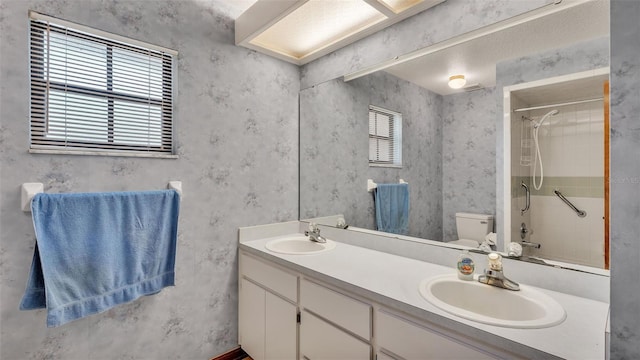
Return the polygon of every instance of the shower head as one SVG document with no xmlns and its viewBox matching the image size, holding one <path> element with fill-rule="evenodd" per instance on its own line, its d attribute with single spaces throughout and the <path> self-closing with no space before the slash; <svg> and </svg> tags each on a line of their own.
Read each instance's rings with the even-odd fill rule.
<svg viewBox="0 0 640 360">
<path fill-rule="evenodd" d="M 560 112 L 556 109 L 552 110 L 543 116 L 539 122 L 534 124 L 534 128 L 537 128 L 542 125 L 543 122 L 550 116 L 554 116 L 558 114 Z"/>
</svg>

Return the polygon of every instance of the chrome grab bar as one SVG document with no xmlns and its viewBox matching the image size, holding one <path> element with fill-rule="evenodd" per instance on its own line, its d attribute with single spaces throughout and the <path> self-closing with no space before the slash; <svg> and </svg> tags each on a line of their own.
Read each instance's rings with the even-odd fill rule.
<svg viewBox="0 0 640 360">
<path fill-rule="evenodd" d="M 586 211 L 582 210 L 580 210 L 575 206 L 557 189 L 555 189 L 554 192 L 560 199 L 574 211 L 575 211 L 578 216 L 582 218 L 586 216 L 587 215 Z"/>
<path fill-rule="evenodd" d="M 522 180 L 521 182 L 521 188 L 522 186 L 525 190 L 525 208 L 520 210 L 522 215 L 529 210 L 530 206 L 530 192 L 528 187 Z"/>
</svg>

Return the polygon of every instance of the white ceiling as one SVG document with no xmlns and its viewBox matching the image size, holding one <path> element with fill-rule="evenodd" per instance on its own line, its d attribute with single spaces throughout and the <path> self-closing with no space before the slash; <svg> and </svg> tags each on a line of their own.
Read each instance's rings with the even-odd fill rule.
<svg viewBox="0 0 640 360">
<path fill-rule="evenodd" d="M 516 58 L 557 48 L 588 39 L 607 35 L 609 31 L 609 6 L 607 0 L 595 0 L 529 21 L 522 24 L 444 49 L 401 64 L 394 65 L 385 71 L 442 95 L 464 92 L 464 89 L 450 89 L 447 84 L 449 76 L 457 74 L 464 74 L 467 80 L 467 86 L 478 83 L 485 87 L 495 86 L 496 80 L 496 63 L 507 59 Z"/>
</svg>

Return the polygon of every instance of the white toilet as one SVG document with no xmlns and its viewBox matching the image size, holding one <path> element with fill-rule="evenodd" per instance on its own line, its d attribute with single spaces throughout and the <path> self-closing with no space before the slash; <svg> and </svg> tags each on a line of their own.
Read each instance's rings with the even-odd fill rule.
<svg viewBox="0 0 640 360">
<path fill-rule="evenodd" d="M 450 244 L 461 245 L 476 248 L 485 240 L 485 236 L 493 230 L 493 223 L 494 219 L 493 215 L 465 213 L 456 213 L 456 225 L 458 237 L 460 239 L 448 242 Z"/>
</svg>

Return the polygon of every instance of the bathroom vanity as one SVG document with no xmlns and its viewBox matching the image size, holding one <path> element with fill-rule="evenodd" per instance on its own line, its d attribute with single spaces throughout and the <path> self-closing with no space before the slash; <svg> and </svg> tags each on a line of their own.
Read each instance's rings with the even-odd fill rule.
<svg viewBox="0 0 640 360">
<path fill-rule="evenodd" d="M 307 224 L 296 222 L 240 229 L 239 260 L 239 344 L 255 359 L 389 359 L 464 358 L 475 359 L 560 358 L 603 359 L 605 355 L 605 333 L 608 303 L 540 288 L 535 289 L 552 298 L 564 308 L 567 317 L 560 324 L 544 328 L 514 328 L 490 325 L 466 319 L 438 308 L 420 295 L 419 286 L 424 279 L 447 274 L 455 274 L 454 264 L 448 267 L 348 244 L 336 236 L 330 238 L 336 241 L 328 251 L 316 251 L 312 254 L 268 250 L 266 245 L 286 238 L 304 239 L 301 229 Z M 477 264 L 477 272 L 482 271 L 484 264 Z"/>
</svg>

